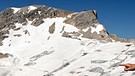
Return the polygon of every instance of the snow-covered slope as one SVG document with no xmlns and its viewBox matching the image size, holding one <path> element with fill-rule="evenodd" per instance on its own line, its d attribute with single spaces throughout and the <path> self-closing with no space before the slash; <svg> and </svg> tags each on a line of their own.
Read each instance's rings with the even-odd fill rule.
<svg viewBox="0 0 135 76">
<path fill-rule="evenodd" d="M 23 23 L 17 22 L 13 25 L 15 27 L 13 28 L 8 29 L 8 33 L 7 33 L 3 35 L 7 37 L 2 40 L 2 46 L 0 46 L 0 52 L 3 53 L 8 53 L 8 58 L 1 58 L 0 61 L 0 76 L 134 76 L 135 72 L 124 72 L 123 67 L 117 66 L 121 63 L 126 63 L 135 62 L 135 47 L 133 43 L 127 43 L 117 42 L 111 38 L 112 42 L 109 42 L 105 40 L 89 39 L 90 38 L 83 36 L 88 34 L 85 34 L 89 32 L 91 33 L 95 33 L 100 36 L 100 35 L 109 36 L 105 33 L 104 35 L 103 31 L 105 32 L 104 26 L 99 23 L 93 23 L 93 26 L 83 27 L 83 29 L 80 29 L 80 25 L 79 27 L 74 26 L 69 23 L 70 24 L 66 24 L 71 20 L 66 18 L 70 18 L 70 17 L 75 14 L 71 14 L 65 17 L 44 18 L 42 19 L 43 23 L 42 23 L 37 26 L 33 26 L 33 22 L 38 18 L 31 20 L 30 21 L 27 17 L 26 20 L 27 24 L 24 25 Z M 38 8 L 32 6 L 30 6 L 28 12 L 30 12 Z M 21 10 L 19 9 L 21 8 L 12 8 L 14 10 L 14 14 Z M 67 23 L 63 22 L 67 19 Z M 6 28 L 2 29 L 5 30 Z M 75 20 L 77 19 L 72 19 Z"/>
</svg>

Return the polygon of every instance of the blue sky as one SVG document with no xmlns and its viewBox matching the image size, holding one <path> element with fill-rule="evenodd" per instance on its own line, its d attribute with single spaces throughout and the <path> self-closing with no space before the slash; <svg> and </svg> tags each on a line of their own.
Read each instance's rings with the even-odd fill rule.
<svg viewBox="0 0 135 76">
<path fill-rule="evenodd" d="M 104 25 L 107 29 L 108 32 L 112 34 L 116 34 L 120 37 L 124 38 L 133 39 L 133 38 L 135 39 L 135 7 L 135 0 L 0 0 L 0 11 L 1 11 L 9 7 L 20 7 L 32 5 L 44 5 L 48 6 L 62 9 L 66 10 L 80 12 L 78 11 L 87 10 L 96 10 L 97 12 L 99 22 Z"/>
</svg>

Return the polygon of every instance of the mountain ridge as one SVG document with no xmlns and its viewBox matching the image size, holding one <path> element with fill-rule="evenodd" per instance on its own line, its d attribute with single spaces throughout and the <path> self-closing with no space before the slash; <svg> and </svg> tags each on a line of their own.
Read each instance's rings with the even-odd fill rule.
<svg viewBox="0 0 135 76">
<path fill-rule="evenodd" d="M 56 8 L 50 7 L 43 5 L 36 5 L 32 6 L 28 6 L 20 8 L 13 8 L 15 7 L 8 8 L 0 13 L 0 30 L 1 28 L 0 34 L 1 36 L 0 41 L 8 37 L 4 35 L 9 33 L 8 31 L 9 29 L 13 29 L 15 28 L 14 24 L 16 23 L 20 23 L 26 26 L 28 21 L 33 21 L 31 25 L 38 26 L 43 23 L 44 23 L 43 19 L 48 18 L 65 17 L 64 23 L 73 25 L 79 29 L 80 29 L 80 32 L 76 32 L 76 34 L 80 35 L 83 34 L 83 38 L 84 37 L 92 39 L 95 39 L 111 41 L 113 40 L 118 41 L 126 42 L 130 42 L 130 40 L 125 40 L 127 39 L 117 37 L 116 35 L 110 34 L 107 32 L 105 26 L 102 25 L 104 30 L 100 31 L 100 34 L 96 34 L 98 33 L 94 31 L 95 32 L 91 33 L 92 29 L 96 29 L 97 25 L 97 24 L 101 24 L 98 22 L 96 10 L 91 10 L 79 12 L 73 12 L 65 10 L 58 9 Z M 65 32 L 66 35 L 71 34 L 70 32 Z M 87 31 L 84 32 L 83 30 L 86 29 L 87 27 Z M 65 37 L 70 37 L 68 36 L 67 36 Z M 63 36 L 65 36 L 64 34 Z M 131 41 L 133 41 L 132 39 Z M 2 43 L 1 44 L 2 46 Z"/>
</svg>

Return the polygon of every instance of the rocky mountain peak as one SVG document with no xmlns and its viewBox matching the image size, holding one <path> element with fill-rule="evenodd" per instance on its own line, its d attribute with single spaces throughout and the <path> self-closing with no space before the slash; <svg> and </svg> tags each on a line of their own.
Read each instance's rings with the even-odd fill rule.
<svg viewBox="0 0 135 76">
<path fill-rule="evenodd" d="M 9 36 L 6 35 L 9 34 L 9 30 L 12 29 L 14 30 L 19 29 L 15 24 L 18 23 L 22 24 L 23 26 L 27 26 L 28 22 L 31 21 L 31 25 L 35 26 L 36 27 L 40 26 L 41 24 L 45 23 L 45 20 L 43 19 L 51 18 L 49 19 L 58 18 L 64 18 L 66 19 L 62 22 L 65 24 L 68 24 L 72 26 L 73 26 L 79 30 L 77 31 L 71 31 L 69 32 L 64 30 L 66 26 L 63 26 L 61 29 L 63 30 L 59 33 L 62 33 L 62 36 L 65 37 L 74 38 L 74 37 L 78 39 L 80 36 L 85 38 L 94 39 L 104 40 L 111 41 L 115 40 L 118 41 L 127 41 L 127 40 L 122 38 L 122 39 L 114 35 L 110 35 L 107 31 L 104 25 L 103 25 L 98 22 L 98 18 L 97 15 L 96 10 L 89 10 L 87 11 L 85 10 L 81 12 L 73 12 L 65 10 L 54 8 L 42 5 L 32 5 L 30 6 L 23 7 L 21 8 L 17 8 L 13 7 L 5 9 L 4 11 L 0 12 L 0 41 L 1 41 Z M 57 28 L 55 28 L 55 23 L 57 22 L 53 22 L 51 26 L 49 28 L 49 33 L 50 31 L 52 35 Z"/>
</svg>

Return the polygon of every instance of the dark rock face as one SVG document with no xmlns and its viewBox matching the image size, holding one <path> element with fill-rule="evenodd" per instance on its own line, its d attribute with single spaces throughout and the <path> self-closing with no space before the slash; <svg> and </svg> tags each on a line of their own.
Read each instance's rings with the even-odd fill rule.
<svg viewBox="0 0 135 76">
<path fill-rule="evenodd" d="M 5 24 L 6 25 L 12 25 L 10 24 L 14 25 L 13 24 L 18 22 L 19 23 L 25 23 L 27 22 L 26 18 L 27 19 L 31 21 L 33 21 L 35 19 L 39 20 L 37 22 L 39 23 L 34 23 L 40 25 L 41 22 L 42 24 L 42 19 L 45 18 L 50 18 L 61 17 L 65 17 L 73 12 L 57 9 L 46 6 L 34 6 L 37 7 L 37 9 L 29 11 L 28 8 L 30 7 L 24 7 L 20 9 L 20 10 L 15 13 L 14 14 L 14 10 L 11 8 L 9 8 L 0 13 L 0 28 L 3 28 Z"/>
<path fill-rule="evenodd" d="M 52 34 L 54 33 L 55 29 L 55 21 L 49 28 L 49 33 Z"/>
<path fill-rule="evenodd" d="M 36 18 L 40 18 L 41 19 L 46 18 L 50 18 L 61 17 L 65 17 L 73 12 L 57 9 L 46 6 L 37 6 L 37 9 L 33 10 L 32 10 L 24 16 L 30 20 L 32 20 Z M 24 9 L 26 10 L 26 6 Z M 40 10 L 40 14 L 39 12 Z M 27 6 L 27 8 L 28 8 L 28 7 Z M 23 9 L 23 8 L 22 7 L 22 9 Z"/>
<path fill-rule="evenodd" d="M 96 14 L 93 10 L 91 11 L 85 11 L 78 13 L 74 14 L 69 18 L 68 18 L 64 21 L 65 23 L 73 25 L 80 29 L 84 29 L 89 26 L 92 26 L 92 23 L 100 23 L 97 21 L 97 17 Z"/>
<path fill-rule="evenodd" d="M 38 26 L 43 23 L 45 22 L 41 19 L 35 19 L 32 23 L 31 25 Z"/>
</svg>

